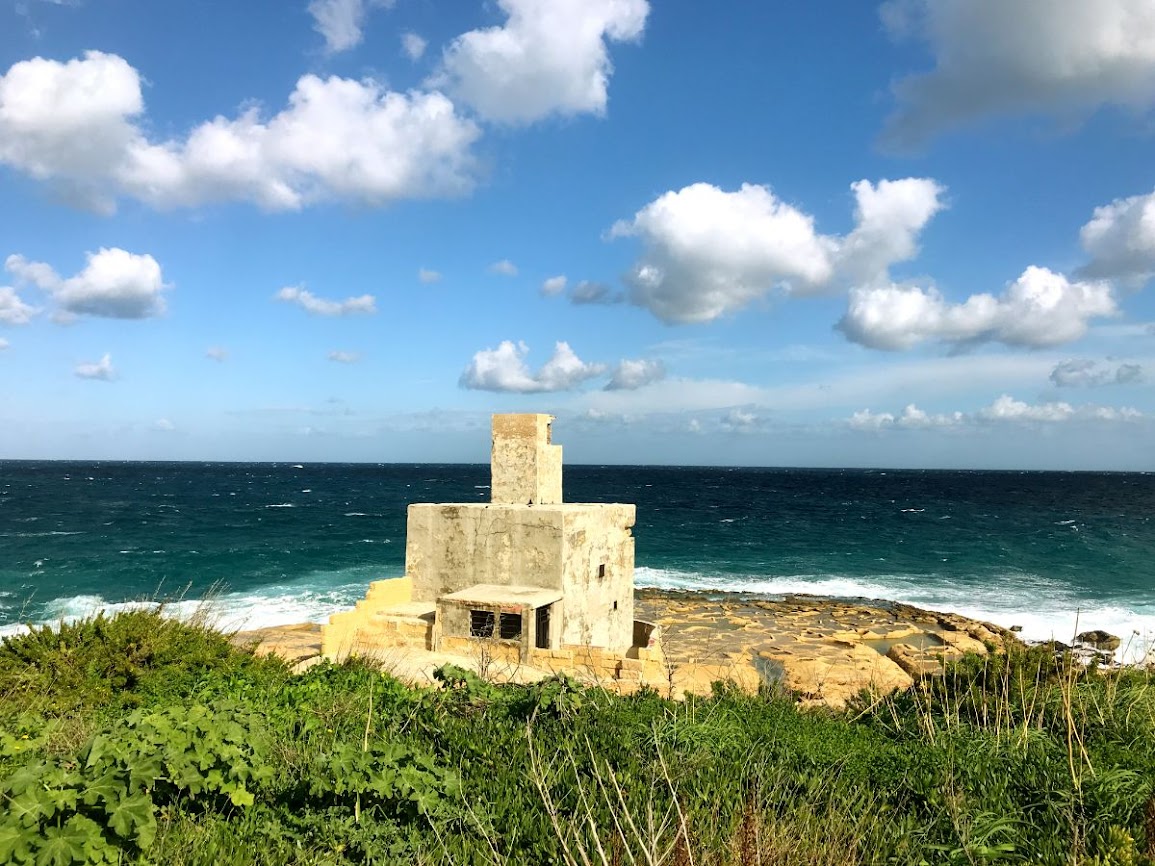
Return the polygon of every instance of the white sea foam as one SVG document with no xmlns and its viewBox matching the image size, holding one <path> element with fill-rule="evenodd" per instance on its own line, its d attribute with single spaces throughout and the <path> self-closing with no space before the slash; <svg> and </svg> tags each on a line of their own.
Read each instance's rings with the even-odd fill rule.
<svg viewBox="0 0 1155 866">
<path fill-rule="evenodd" d="M 263 587 L 260 592 L 225 593 L 207 600 L 193 598 L 163 603 L 163 613 L 185 620 L 198 619 L 227 632 L 309 622 L 323 623 L 334 613 L 350 608 L 365 595 L 367 581 L 334 586 L 305 588 L 295 584 Z M 45 605 L 35 624 L 52 624 L 62 621 L 70 622 L 94 616 L 101 612 L 109 615 L 122 611 L 156 607 L 158 603 L 147 601 L 111 602 L 98 595 L 85 594 L 53 600 Z M 28 630 L 24 624 L 0 626 L 0 636 L 18 634 Z"/>
<path fill-rule="evenodd" d="M 1035 575 L 1023 574 L 1008 575 L 1001 581 L 984 585 L 956 582 L 944 578 L 912 575 L 879 575 L 871 579 L 834 575 L 792 575 L 788 576 L 722 575 L 640 567 L 634 571 L 637 585 L 668 589 L 728 591 L 780 597 L 797 594 L 897 601 L 940 612 L 951 612 L 1005 627 L 1020 626 L 1022 639 L 1036 641 L 1057 640 L 1069 643 L 1077 633 L 1098 629 L 1120 637 L 1122 644 L 1116 656 L 1122 662 L 1136 662 L 1155 649 L 1155 604 L 1126 606 L 1078 597 L 1071 587 Z"/>
</svg>

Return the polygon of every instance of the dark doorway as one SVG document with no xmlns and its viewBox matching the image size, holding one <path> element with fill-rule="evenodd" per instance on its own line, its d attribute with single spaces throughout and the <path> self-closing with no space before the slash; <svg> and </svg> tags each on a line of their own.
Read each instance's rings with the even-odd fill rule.
<svg viewBox="0 0 1155 866">
<path fill-rule="evenodd" d="M 536 629 L 536 634 L 535 647 L 541 649 L 550 649 L 550 613 L 551 605 L 547 605 L 536 609 L 535 619 Z"/>
</svg>

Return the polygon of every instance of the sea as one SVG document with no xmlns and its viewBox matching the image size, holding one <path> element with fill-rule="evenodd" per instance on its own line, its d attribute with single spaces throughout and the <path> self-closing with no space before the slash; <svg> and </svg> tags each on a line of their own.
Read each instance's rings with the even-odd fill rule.
<svg viewBox="0 0 1155 866">
<path fill-rule="evenodd" d="M 1121 658 L 1144 656 L 1155 643 L 1155 473 L 857 470 L 570 465 L 564 479 L 566 501 L 637 503 L 635 580 L 638 586 L 780 597 L 790 594 L 893 600 L 1019 628 L 1027 639 L 1069 641 L 1078 632 L 1100 628 L 1122 638 Z M 0 461 L 0 635 L 146 602 L 161 603 L 175 615 L 203 614 L 223 628 L 250 628 L 321 621 L 361 599 L 370 581 L 403 574 L 406 506 L 412 502 L 483 502 L 490 497 L 487 465 Z"/>
</svg>

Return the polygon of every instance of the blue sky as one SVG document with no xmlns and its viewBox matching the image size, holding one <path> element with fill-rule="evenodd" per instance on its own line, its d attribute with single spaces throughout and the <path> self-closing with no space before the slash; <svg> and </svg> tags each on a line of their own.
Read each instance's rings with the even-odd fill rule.
<svg viewBox="0 0 1155 866">
<path fill-rule="evenodd" d="M 186 2 L 1 0 L 0 34 L 0 458 L 54 458 L 414 461 L 485 461 L 489 412 L 552 411 L 569 461 L 763 465 L 1154 469 L 1155 341 L 1155 7 L 1136 0 L 899 0 L 828 4 L 605 0 Z"/>
</svg>

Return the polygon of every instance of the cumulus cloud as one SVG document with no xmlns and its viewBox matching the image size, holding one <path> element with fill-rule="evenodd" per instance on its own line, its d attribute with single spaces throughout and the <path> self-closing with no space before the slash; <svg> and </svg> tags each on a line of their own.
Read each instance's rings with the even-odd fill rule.
<svg viewBox="0 0 1155 866">
<path fill-rule="evenodd" d="M 607 284 L 594 281 L 581 281 L 570 289 L 569 298 L 572 303 L 579 305 L 604 305 L 620 303 L 625 299 L 620 293 L 615 291 Z"/>
<path fill-rule="evenodd" d="M 470 149 L 481 133 L 476 124 L 458 115 L 452 102 L 440 92 L 391 92 L 375 81 L 302 75 L 283 110 L 270 117 L 251 105 L 234 118 L 218 116 L 195 127 L 186 137 L 159 141 L 148 138 L 139 72 L 118 56 L 90 50 L 83 58 L 62 62 L 40 58 L 15 63 L 0 79 L 0 162 L 51 185 L 75 203 L 107 213 L 115 210 L 118 197 L 130 197 L 157 208 L 191 207 L 222 202 L 248 202 L 271 211 L 296 210 L 313 203 L 337 200 L 378 207 L 403 199 L 461 195 L 472 188 L 475 165 Z"/>
<path fill-rule="evenodd" d="M 444 51 L 440 68 L 430 81 L 467 104 L 487 120 L 511 124 L 527 124 L 551 115 L 571 116 L 584 113 L 602 115 L 606 111 L 608 82 L 613 69 L 606 42 L 635 40 L 642 35 L 649 9 L 647 0 L 498 0 L 498 5 L 508 18 L 503 25 L 468 32 L 456 38 Z"/>
<path fill-rule="evenodd" d="M 1141 365 L 1132 363 L 1109 364 L 1087 359 L 1070 359 L 1062 362 L 1053 369 L 1049 378 L 1058 387 L 1090 387 L 1113 384 L 1131 384 L 1143 381 L 1144 371 Z"/>
<path fill-rule="evenodd" d="M 418 271 L 418 279 L 422 284 L 429 285 L 438 282 L 443 278 L 440 272 L 422 267 Z"/>
<path fill-rule="evenodd" d="M 587 380 L 605 374 L 605 365 L 583 362 L 565 341 L 556 342 L 554 354 L 536 373 L 531 371 L 526 361 L 530 348 L 523 342 L 502 341 L 496 349 L 487 349 L 477 352 L 458 381 L 462 388 L 501 392 L 534 393 L 571 390 Z"/>
<path fill-rule="evenodd" d="M 759 423 L 759 417 L 752 412 L 739 408 L 735 408 L 729 411 L 722 420 L 722 427 L 732 432 L 745 431 L 749 431 L 757 427 Z"/>
<path fill-rule="evenodd" d="M 393 5 L 393 0 L 312 0 L 308 5 L 308 11 L 314 20 L 314 29 L 324 37 L 327 50 L 333 53 L 343 52 L 357 46 L 362 40 L 363 28 L 371 6 L 387 7 Z"/>
<path fill-rule="evenodd" d="M 162 432 L 172 432 L 176 430 L 175 425 L 169 419 L 163 418 L 159 418 L 153 423 L 152 427 L 155 431 Z"/>
<path fill-rule="evenodd" d="M 949 303 L 936 289 L 911 286 L 887 285 L 851 289 L 848 310 L 837 326 L 850 340 L 872 348 L 891 350 L 907 349 L 929 340 L 958 344 L 988 341 L 1033 348 L 1052 346 L 1072 341 L 1084 335 L 1091 319 L 1116 315 L 1118 311 L 1111 286 L 1107 282 L 1075 281 L 1045 268 L 1031 266 L 1000 295 L 976 294 L 961 303 Z"/>
<path fill-rule="evenodd" d="M 868 409 L 853 413 L 849 423 L 852 428 L 863 430 L 877 430 L 894 427 L 908 429 L 919 429 L 952 427 L 965 422 L 965 416 L 960 412 L 945 414 L 932 414 L 920 409 L 913 403 L 908 405 L 897 415 L 887 412 L 875 413 Z"/>
<path fill-rule="evenodd" d="M 0 323 L 11 325 L 26 325 L 37 311 L 34 307 L 22 301 L 16 292 L 14 288 L 0 286 Z"/>
<path fill-rule="evenodd" d="M 8 340 L 4 338 L 0 338 L 0 352 L 9 348 L 10 344 Z"/>
<path fill-rule="evenodd" d="M 1145 0 L 932 0 L 891 0 L 882 6 L 883 22 L 895 37 L 912 37 L 927 44 L 934 57 L 934 69 L 901 79 L 893 86 L 899 109 L 890 119 L 886 135 L 890 142 L 900 145 L 918 144 L 937 133 L 987 116 L 1026 111 L 1068 116 L 1072 112 L 1089 112 L 1108 104 L 1143 110 L 1155 105 L 1155 7 Z"/>
<path fill-rule="evenodd" d="M 557 275 L 544 280 L 541 286 L 541 293 L 546 296 L 556 296 L 564 292 L 568 282 L 566 276 L 562 275 Z"/>
<path fill-rule="evenodd" d="M 423 56 L 427 46 L 427 41 L 418 34 L 411 32 L 407 32 L 401 35 L 402 51 L 411 61 L 417 61 Z"/>
<path fill-rule="evenodd" d="M 1092 259 L 1080 272 L 1087 277 L 1114 279 L 1136 286 L 1146 283 L 1155 273 L 1155 191 L 1149 194 L 1114 200 L 1109 204 L 1095 208 L 1091 220 L 1080 229 L 1080 243 Z"/>
<path fill-rule="evenodd" d="M 1030 404 L 1004 394 L 987 406 L 974 413 L 929 414 L 911 403 L 898 415 L 887 412 L 860 411 L 853 414 L 848 423 L 852 428 L 862 430 L 949 428 L 965 425 L 1000 424 L 1051 424 L 1071 421 L 1106 422 L 1134 421 L 1144 417 L 1142 413 L 1130 407 L 1119 408 L 1093 405 L 1076 407 L 1066 402 L 1047 402 Z"/>
<path fill-rule="evenodd" d="M 516 265 L 507 259 L 503 259 L 492 264 L 488 267 L 488 271 L 493 274 L 505 276 L 514 277 L 518 275 L 519 271 Z"/>
<path fill-rule="evenodd" d="M 1075 414 L 1075 409 L 1067 402 L 1052 402 L 1037 404 L 1028 404 L 1003 394 L 989 406 L 979 411 L 978 416 L 984 420 L 997 421 L 1019 421 L 1052 422 L 1070 420 Z"/>
<path fill-rule="evenodd" d="M 276 300 L 297 305 L 311 314 L 323 316 L 342 316 L 360 314 L 376 314 L 375 297 L 369 294 L 347 298 L 341 301 L 336 301 L 320 298 L 300 287 L 289 286 L 279 290 L 275 296 Z"/>
<path fill-rule="evenodd" d="M 605 390 L 634 390 L 664 379 L 667 371 L 664 364 L 658 360 L 644 359 L 630 360 L 626 359 L 619 362 L 613 371 Z"/>
<path fill-rule="evenodd" d="M 740 309 L 778 289 L 787 294 L 810 294 L 865 281 L 875 282 L 886 277 L 888 267 L 916 255 L 918 233 L 942 206 L 943 188 L 932 179 L 908 178 L 895 181 L 859 181 L 851 186 L 856 202 L 856 226 L 844 237 L 818 234 L 812 216 L 777 198 L 768 187 L 746 183 L 738 191 L 727 191 L 703 182 L 663 194 L 636 213 L 632 219 L 614 224 L 610 237 L 639 237 L 644 252 L 626 276 L 631 299 L 668 323 L 706 322 Z"/>
<path fill-rule="evenodd" d="M 884 179 L 875 184 L 863 179 L 850 185 L 856 201 L 854 230 L 837 245 L 836 259 L 845 280 L 857 283 L 874 281 L 886 273 L 892 264 L 913 259 L 918 254 L 918 235 L 933 217 L 946 206 L 943 200 L 945 189 L 931 179 L 907 178 L 894 181 Z"/>
<path fill-rule="evenodd" d="M 110 381 L 116 378 L 116 372 L 112 364 L 110 354 L 106 352 L 98 362 L 83 362 L 76 365 L 73 373 L 80 378 L 93 380 Z"/>
<path fill-rule="evenodd" d="M 140 319 L 161 315 L 165 310 L 164 291 L 171 287 L 164 282 L 161 266 L 151 255 L 131 253 L 119 248 L 101 248 L 97 253 L 86 253 L 86 267 L 74 276 L 64 279 L 47 263 L 29 261 L 19 254 L 10 255 L 5 262 L 5 268 L 20 282 L 33 285 L 50 294 L 64 314 L 126 319 Z"/>
<path fill-rule="evenodd" d="M 360 353 L 340 350 L 333 350 L 328 353 L 327 358 L 331 361 L 344 364 L 351 364 L 359 362 L 362 359 Z"/>
</svg>

